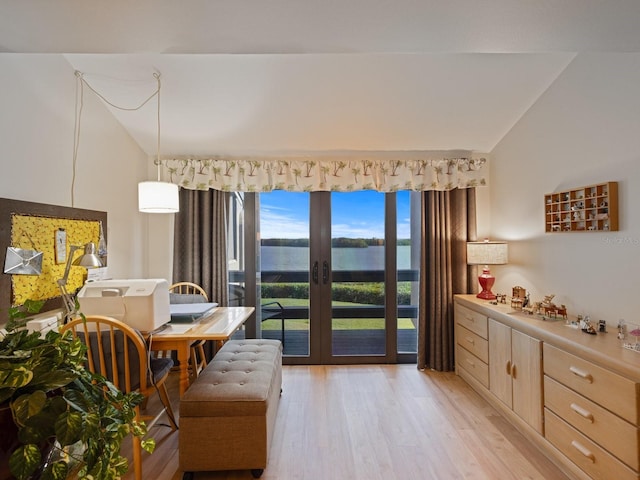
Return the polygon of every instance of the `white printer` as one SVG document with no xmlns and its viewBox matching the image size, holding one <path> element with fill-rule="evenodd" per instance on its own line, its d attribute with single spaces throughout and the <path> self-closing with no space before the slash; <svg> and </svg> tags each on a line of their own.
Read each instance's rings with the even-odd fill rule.
<svg viewBox="0 0 640 480">
<path fill-rule="evenodd" d="M 102 315 L 112 317 L 122 321 L 130 326 L 143 332 L 152 332 L 170 321 L 169 292 L 169 286 L 167 280 L 161 279 L 113 279 L 88 282 L 82 287 L 77 296 L 81 312 L 85 315 Z"/>
</svg>

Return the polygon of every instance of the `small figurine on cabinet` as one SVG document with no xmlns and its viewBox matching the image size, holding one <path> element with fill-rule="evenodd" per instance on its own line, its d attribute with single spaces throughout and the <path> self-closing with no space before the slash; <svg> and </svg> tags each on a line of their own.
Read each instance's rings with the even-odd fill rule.
<svg viewBox="0 0 640 480">
<path fill-rule="evenodd" d="M 532 315 L 538 311 L 537 309 L 539 304 L 539 302 L 532 302 L 534 303 L 529 303 L 525 306 L 524 306 L 522 310 L 530 315 Z"/>
<path fill-rule="evenodd" d="M 595 329 L 591 323 L 589 316 L 585 316 L 581 321 L 580 326 L 581 330 L 585 333 L 589 334 L 594 335 L 597 333 Z"/>
<path fill-rule="evenodd" d="M 544 298 L 540 305 L 541 307 L 541 312 L 543 316 L 547 316 L 551 317 L 552 313 L 555 318 L 557 315 L 557 307 L 552 301 L 555 296 L 554 294 L 549 294 L 544 296 Z"/>
<path fill-rule="evenodd" d="M 618 323 L 617 327 L 618 331 L 617 338 L 623 341 L 626 337 L 626 326 L 625 322 L 622 318 Z"/>
<path fill-rule="evenodd" d="M 516 310 L 521 311 L 526 297 L 526 289 L 520 286 L 514 286 L 512 292 L 511 307 Z"/>
<path fill-rule="evenodd" d="M 497 303 L 506 304 L 506 294 L 497 293 L 496 296 L 496 301 Z"/>
<path fill-rule="evenodd" d="M 524 300 L 522 298 L 512 297 L 511 304 L 511 308 L 512 308 L 517 311 L 521 311 L 523 308 L 523 304 Z"/>
</svg>

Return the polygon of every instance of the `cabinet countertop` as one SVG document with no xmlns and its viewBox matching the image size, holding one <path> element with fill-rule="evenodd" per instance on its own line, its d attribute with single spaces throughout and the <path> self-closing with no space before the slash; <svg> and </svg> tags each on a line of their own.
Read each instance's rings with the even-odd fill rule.
<svg viewBox="0 0 640 480">
<path fill-rule="evenodd" d="M 492 305 L 490 301 L 479 299 L 474 295 L 455 295 L 455 300 L 461 305 L 465 306 L 541 340 L 613 371 L 634 381 L 640 383 L 640 352 L 635 352 L 622 347 L 622 340 L 617 339 L 617 325 L 607 324 L 608 333 L 586 334 L 576 327 L 566 325 L 566 320 L 560 317 L 543 320 L 541 316 L 515 310 L 508 305 L 502 304 Z M 569 315 L 569 320 L 576 320 L 575 316 Z M 625 341 L 633 341 L 629 338 Z"/>
</svg>

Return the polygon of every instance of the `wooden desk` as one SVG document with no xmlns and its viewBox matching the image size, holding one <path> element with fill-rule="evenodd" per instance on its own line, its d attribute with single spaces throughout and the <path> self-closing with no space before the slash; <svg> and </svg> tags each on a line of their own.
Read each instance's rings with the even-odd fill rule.
<svg viewBox="0 0 640 480">
<path fill-rule="evenodd" d="M 148 339 L 152 351 L 176 350 L 180 367 L 179 388 L 181 398 L 189 385 L 188 365 L 189 365 L 190 346 L 193 341 L 204 339 L 214 341 L 220 345 L 229 339 L 244 323 L 254 311 L 254 307 L 218 307 L 209 315 L 204 317 L 185 331 L 187 324 L 177 324 L 174 328 L 170 323 L 167 329 L 153 335 Z"/>
</svg>

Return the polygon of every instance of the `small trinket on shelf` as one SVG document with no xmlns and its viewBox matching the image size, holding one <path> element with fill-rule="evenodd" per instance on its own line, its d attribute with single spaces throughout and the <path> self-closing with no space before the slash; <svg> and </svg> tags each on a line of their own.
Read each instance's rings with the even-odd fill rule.
<svg viewBox="0 0 640 480">
<path fill-rule="evenodd" d="M 618 323 L 617 327 L 618 331 L 617 338 L 623 341 L 626 337 L 626 327 L 625 322 L 622 318 Z"/>
<path fill-rule="evenodd" d="M 586 316 L 582 319 L 580 327 L 582 331 L 585 333 L 593 335 L 597 334 L 597 333 L 590 320 L 588 316 Z"/>
</svg>

